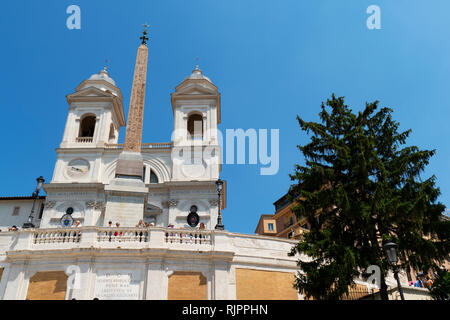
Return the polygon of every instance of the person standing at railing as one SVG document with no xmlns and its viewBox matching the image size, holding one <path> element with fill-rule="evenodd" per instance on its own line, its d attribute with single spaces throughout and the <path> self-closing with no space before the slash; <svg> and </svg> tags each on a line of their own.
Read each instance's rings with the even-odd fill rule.
<svg viewBox="0 0 450 320">
<path fill-rule="evenodd" d="M 199 226 L 199 230 L 205 230 L 206 228 L 204 223 L 202 221 Z M 200 245 L 202 242 L 202 234 L 200 234 L 198 235 L 199 241 Z"/>
<path fill-rule="evenodd" d="M 146 228 L 146 225 L 142 219 L 141 218 L 136 226 L 136 228 Z M 142 240 L 143 232 L 137 232 L 136 230 L 135 235 L 137 237 L 139 237 L 139 241 L 141 241 Z"/>
<path fill-rule="evenodd" d="M 81 232 L 75 232 L 73 239 L 74 242 L 80 242 L 81 236 Z M 76 228 L 82 227 L 81 221 L 77 220 L 74 225 L 75 229 Z"/>
<path fill-rule="evenodd" d="M 111 242 L 112 234 L 111 230 L 109 233 L 108 231 L 109 241 L 110 242 Z M 109 221 L 108 223 L 108 227 L 111 228 L 113 227 L 112 222 L 113 221 Z"/>
<path fill-rule="evenodd" d="M 138 228 L 144 228 L 145 226 L 145 225 L 142 219 L 140 220 L 139 220 L 138 224 L 135 226 Z"/>
<path fill-rule="evenodd" d="M 122 236 L 123 232 L 122 234 L 122 231 L 118 232 L 117 230 L 114 234 L 114 236 Z M 116 228 L 119 228 L 120 227 L 120 223 L 118 222 L 116 222 Z"/>
</svg>

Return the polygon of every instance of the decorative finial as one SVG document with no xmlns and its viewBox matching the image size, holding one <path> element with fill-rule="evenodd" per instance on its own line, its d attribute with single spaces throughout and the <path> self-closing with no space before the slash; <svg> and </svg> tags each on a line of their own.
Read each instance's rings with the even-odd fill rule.
<svg viewBox="0 0 450 320">
<path fill-rule="evenodd" d="M 147 28 L 151 27 L 146 23 L 142 26 L 144 27 L 143 36 L 139 38 L 142 40 L 142 44 L 147 44 L 147 42 L 149 39 L 147 36 Z"/>
<path fill-rule="evenodd" d="M 105 59 L 105 63 L 103 71 L 104 70 L 106 72 L 107 72 L 108 64 L 109 60 L 107 59 Z"/>
</svg>

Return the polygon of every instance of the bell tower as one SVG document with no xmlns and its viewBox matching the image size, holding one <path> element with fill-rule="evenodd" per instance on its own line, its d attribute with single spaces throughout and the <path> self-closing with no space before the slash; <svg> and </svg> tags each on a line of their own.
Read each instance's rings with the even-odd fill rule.
<svg viewBox="0 0 450 320">
<path fill-rule="evenodd" d="M 101 147 L 108 143 L 117 143 L 119 128 L 125 125 L 125 121 L 122 104 L 122 94 L 112 78 L 109 76 L 106 67 L 97 74 L 92 75 L 89 79 L 84 81 L 76 88 L 76 92 L 66 96 L 69 106 L 69 113 L 67 119 L 63 137 L 60 148 L 90 148 Z"/>
<path fill-rule="evenodd" d="M 108 144 L 117 144 L 119 129 L 125 125 L 125 120 L 122 103 L 122 95 L 120 90 L 105 68 L 98 73 L 92 75 L 89 79 L 85 80 L 77 87 L 75 92 L 66 96 L 69 108 L 63 136 L 60 146 L 57 150 L 58 156 L 53 175 L 52 182 L 62 183 L 67 182 L 102 182 L 100 163 L 90 156 L 92 150 L 104 147 Z"/>
<path fill-rule="evenodd" d="M 171 94 L 171 99 L 174 116 L 174 132 L 172 137 L 173 143 L 172 155 L 173 165 L 173 180 L 182 181 L 189 181 L 196 180 L 201 181 L 216 180 L 219 178 L 221 151 L 220 143 L 222 138 L 217 129 L 220 122 L 220 94 L 217 88 L 208 77 L 206 77 L 197 65 L 190 75 L 180 84 L 175 88 L 175 92 Z"/>
</svg>

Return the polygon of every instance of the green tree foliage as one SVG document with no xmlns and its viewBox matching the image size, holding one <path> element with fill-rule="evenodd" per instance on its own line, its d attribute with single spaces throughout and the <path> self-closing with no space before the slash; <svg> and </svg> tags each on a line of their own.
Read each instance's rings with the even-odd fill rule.
<svg viewBox="0 0 450 320">
<path fill-rule="evenodd" d="M 450 274 L 448 271 L 444 270 L 439 270 L 437 273 L 437 278 L 436 278 L 430 291 L 431 296 L 436 300 L 450 300 Z"/>
<path fill-rule="evenodd" d="M 307 255 L 310 260 L 297 262 L 302 273 L 297 274 L 296 287 L 308 296 L 318 299 L 338 299 L 347 292 L 352 280 L 371 265 L 379 265 L 382 271 L 381 296 L 386 300 L 387 294 L 384 278 L 389 267 L 380 243 L 387 237 L 398 244 L 400 267 L 423 271 L 431 270 L 449 254 L 450 223 L 441 219 L 445 207 L 437 201 L 440 191 L 435 185 L 435 176 L 424 180 L 421 175 L 436 150 L 421 150 L 415 146 L 407 146 L 406 142 L 411 130 L 399 132 L 399 123 L 392 119 L 392 108 L 378 108 L 378 101 L 367 103 L 363 111 L 356 114 L 345 104 L 343 97 L 336 98 L 333 94 L 319 113 L 321 123 L 307 122 L 297 116 L 301 129 L 310 135 L 310 142 L 303 146 L 298 146 L 304 157 L 305 165 L 295 165 L 295 173 L 289 176 L 295 182 L 290 189 L 290 194 L 300 195 L 292 209 L 299 219 L 306 217 L 312 228 L 291 252 Z M 431 240 L 427 235 L 434 235 Z"/>
</svg>

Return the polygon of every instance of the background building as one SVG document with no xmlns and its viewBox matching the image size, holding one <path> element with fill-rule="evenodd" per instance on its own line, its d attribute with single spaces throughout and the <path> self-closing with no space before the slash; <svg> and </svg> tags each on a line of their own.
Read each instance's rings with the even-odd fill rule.
<svg viewBox="0 0 450 320">
<path fill-rule="evenodd" d="M 275 212 L 273 215 L 269 215 L 265 214 L 260 217 L 255 233 L 261 235 L 267 235 L 290 239 L 300 239 L 302 234 L 310 229 L 309 223 L 307 222 L 305 218 L 299 220 L 292 211 L 293 202 L 289 199 L 287 194 L 274 202 Z M 269 231 L 269 227 L 274 229 Z"/>
</svg>

